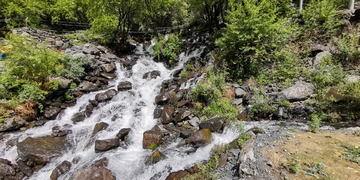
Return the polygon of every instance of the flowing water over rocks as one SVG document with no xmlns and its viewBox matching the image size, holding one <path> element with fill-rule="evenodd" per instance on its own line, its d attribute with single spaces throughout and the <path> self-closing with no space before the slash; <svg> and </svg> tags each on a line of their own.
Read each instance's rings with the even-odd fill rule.
<svg viewBox="0 0 360 180">
<path fill-rule="evenodd" d="M 192 154 L 186 153 L 193 147 L 189 146 L 179 146 L 184 140 L 176 138 L 165 146 L 159 147 L 155 153 L 161 158 L 153 160 L 151 165 L 146 165 L 146 160 L 154 154 L 151 150 L 143 148 L 143 140 L 144 132 L 152 129 L 155 125 L 159 125 L 155 130 L 160 130 L 168 134 L 170 133 L 162 127 L 160 120 L 153 117 L 153 113 L 156 108 L 156 97 L 160 94 L 161 85 L 164 80 L 172 79 L 175 71 L 184 66 L 189 60 L 200 56 L 204 48 L 200 48 L 186 55 L 184 53 L 179 56 L 179 65 L 172 70 L 167 69 L 162 63 L 154 62 L 148 52 L 142 45 L 137 45 L 137 49 L 134 55 L 138 58 L 130 70 L 121 62 L 116 62 L 116 78 L 108 82 L 108 88 L 99 90 L 93 88 L 90 92 L 81 96 L 73 107 L 66 108 L 55 120 L 49 121 L 42 126 L 31 128 L 24 132 L 17 132 L 6 134 L 1 142 L 2 149 L 0 153 L 1 158 L 7 159 L 15 163 L 20 159 L 29 163 L 34 162 L 46 164 L 43 168 L 34 173 L 29 179 L 37 180 L 42 179 L 49 179 L 51 174 L 55 173 L 51 178 L 64 179 L 79 179 L 89 176 L 97 171 L 104 177 L 112 177 L 109 171 L 117 179 L 148 179 L 152 178 L 159 179 L 165 179 L 172 172 L 190 168 L 198 162 L 206 160 L 210 157 L 210 152 L 214 144 L 227 144 L 239 136 L 238 132 L 225 128 L 222 133 L 204 133 L 204 142 L 200 142 L 201 146 Z M 192 78 L 187 81 L 183 81 L 177 94 L 170 100 L 173 104 L 187 92 L 183 89 L 196 85 L 190 83 L 196 78 Z M 180 121 L 189 115 L 189 111 L 183 111 L 176 119 Z M 21 142 L 16 146 L 7 146 L 10 141 Z M 103 158 L 107 159 L 108 163 L 101 163 L 95 162 Z M 115 68 L 103 66 L 103 71 L 109 71 Z M 183 132 L 182 137 L 190 137 L 189 133 Z M 83 84 L 80 89 L 94 84 Z M 51 143 L 57 143 L 56 146 L 50 147 Z M 199 123 L 194 121 L 195 126 Z M 37 154 L 38 150 L 41 155 Z"/>
</svg>

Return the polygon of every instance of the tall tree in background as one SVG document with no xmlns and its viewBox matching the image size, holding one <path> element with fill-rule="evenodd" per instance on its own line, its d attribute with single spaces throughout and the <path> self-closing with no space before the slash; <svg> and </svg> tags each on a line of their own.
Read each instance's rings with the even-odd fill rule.
<svg viewBox="0 0 360 180">
<path fill-rule="evenodd" d="M 86 22 L 88 21 L 86 17 L 87 5 L 84 1 L 80 0 L 55 0 L 54 4 L 53 2 L 50 9 L 51 15 L 52 20 L 56 22 L 56 21 L 65 20 L 79 22 Z"/>
<path fill-rule="evenodd" d="M 158 32 L 157 29 L 157 21 L 167 14 L 167 13 L 169 10 L 169 8 L 173 6 L 176 1 L 174 0 L 142 0 L 143 9 L 144 9 L 143 13 L 142 14 L 146 21 L 142 23 L 149 24 L 153 31 L 156 36 Z M 167 26 L 171 26 L 171 24 L 170 24 Z"/>
</svg>

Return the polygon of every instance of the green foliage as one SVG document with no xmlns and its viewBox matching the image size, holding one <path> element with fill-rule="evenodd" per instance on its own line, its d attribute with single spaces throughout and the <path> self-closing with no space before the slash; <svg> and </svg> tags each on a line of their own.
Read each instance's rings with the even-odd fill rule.
<svg viewBox="0 0 360 180">
<path fill-rule="evenodd" d="M 336 43 L 340 51 L 341 60 L 347 62 L 358 62 L 360 58 L 360 51 L 358 50 L 360 47 L 359 43 L 360 37 L 355 33 L 350 36 L 344 34 Z"/>
<path fill-rule="evenodd" d="M 301 163 L 300 157 L 298 153 L 293 153 L 288 159 L 288 161 L 282 165 L 287 169 L 287 170 L 293 173 L 297 173 L 301 168 L 300 161 Z"/>
<path fill-rule="evenodd" d="M 159 36 L 158 40 L 157 38 L 157 43 L 151 48 L 154 50 L 153 54 L 159 58 L 157 59 L 161 59 L 161 57 L 168 59 L 170 64 L 178 59 L 178 55 L 177 54 L 182 51 L 183 45 L 183 43 L 180 36 L 175 34 L 170 34 L 165 36 L 167 36 L 167 38 L 164 36 Z"/>
<path fill-rule="evenodd" d="M 291 103 L 289 101 L 285 100 L 284 101 L 280 100 L 277 102 L 279 102 L 279 106 L 286 107 L 290 107 Z"/>
<path fill-rule="evenodd" d="M 180 74 L 180 77 L 187 77 L 189 75 L 185 72 L 184 72 Z"/>
<path fill-rule="evenodd" d="M 200 117 L 204 116 L 208 118 L 219 116 L 222 117 L 226 117 L 230 120 L 236 120 L 238 115 L 238 109 L 231 105 L 231 101 L 225 98 L 221 98 L 217 101 L 212 101 L 210 105 L 204 107 L 200 106 L 196 108 L 195 114 Z"/>
<path fill-rule="evenodd" d="M 65 56 L 60 62 L 62 63 L 63 67 L 59 72 L 59 75 L 61 75 L 68 78 L 73 79 L 80 77 L 85 74 L 84 69 L 84 65 L 86 65 L 90 63 L 90 61 L 88 58 L 79 56 L 75 56 L 65 55 Z"/>
<path fill-rule="evenodd" d="M 337 5 L 337 0 L 311 0 L 311 1 L 305 8 L 302 14 L 305 24 L 305 29 L 309 34 L 310 32 L 310 36 L 317 35 L 322 35 L 326 36 L 327 35 L 329 36 L 335 33 L 338 29 L 341 24 L 341 22 L 339 18 L 338 17 L 339 13 L 337 10 L 338 6 Z"/>
<path fill-rule="evenodd" d="M 324 115 L 326 114 L 320 113 L 316 114 L 312 114 L 310 115 L 311 121 L 308 121 L 309 130 L 312 132 L 317 132 L 320 128 L 320 122 L 327 117 Z"/>
<path fill-rule="evenodd" d="M 277 110 L 277 106 L 274 102 L 273 99 L 264 93 L 263 90 L 259 90 L 261 91 L 255 92 L 255 93 L 252 99 L 253 99 L 254 102 L 251 108 L 251 112 L 250 115 L 251 117 L 255 115 L 256 114 L 260 116 L 264 116 Z"/>
<path fill-rule="evenodd" d="M 55 22 L 62 20 L 68 20 L 78 22 L 86 22 L 86 17 L 87 5 L 85 1 L 79 0 L 54 0 L 55 2 L 51 5 L 50 9 L 52 17 L 52 20 Z"/>
<path fill-rule="evenodd" d="M 229 73 L 235 78 L 248 77 L 252 75 L 256 75 L 261 70 L 260 67 L 269 62 L 273 61 L 272 56 L 272 52 L 286 43 L 291 36 L 291 33 L 294 28 L 288 23 L 288 19 L 281 16 L 284 12 L 284 6 L 287 10 L 286 0 L 282 1 L 268 0 L 242 0 L 241 4 L 234 1 L 232 5 L 233 7 L 227 19 L 230 22 L 224 30 L 222 37 L 216 40 L 216 44 L 220 47 L 220 56 L 221 60 L 226 62 Z"/>
<path fill-rule="evenodd" d="M 342 64 L 334 65 L 335 63 L 331 57 L 326 57 L 322 59 L 320 64 L 319 67 L 314 70 L 311 71 L 309 75 L 311 77 L 309 77 L 312 81 L 317 87 L 318 88 L 323 88 L 336 85 L 343 82 L 344 76 L 345 78 L 345 73 L 341 65 Z"/>
<path fill-rule="evenodd" d="M 75 97 L 73 96 L 68 94 L 70 93 L 66 92 L 65 95 L 67 100 L 73 99 Z"/>
<path fill-rule="evenodd" d="M 187 70 L 190 70 L 192 66 L 189 64 L 187 64 L 186 67 Z"/>
<path fill-rule="evenodd" d="M 75 44 L 79 45 L 83 45 L 86 43 L 95 43 L 93 42 L 100 43 L 105 43 L 109 40 L 105 38 L 103 34 L 95 33 L 91 30 L 86 30 L 84 31 L 78 31 L 75 33 L 69 34 L 65 34 L 66 37 Z"/>
<path fill-rule="evenodd" d="M 346 160 L 353 162 L 354 162 L 360 165 L 360 148 L 358 147 L 354 147 L 350 145 L 342 145 L 343 148 L 344 146 L 344 151 L 346 152 L 342 153 L 342 156 L 340 156 Z"/>
<path fill-rule="evenodd" d="M 240 149 L 244 143 L 249 139 L 252 137 L 249 135 L 246 136 L 244 133 L 237 139 L 237 145 Z"/>
<path fill-rule="evenodd" d="M 77 86 L 73 81 L 70 85 L 70 89 L 73 89 L 77 87 Z"/>
<path fill-rule="evenodd" d="M 151 144 L 149 147 L 150 150 L 154 151 L 158 146 L 157 144 Z"/>
</svg>

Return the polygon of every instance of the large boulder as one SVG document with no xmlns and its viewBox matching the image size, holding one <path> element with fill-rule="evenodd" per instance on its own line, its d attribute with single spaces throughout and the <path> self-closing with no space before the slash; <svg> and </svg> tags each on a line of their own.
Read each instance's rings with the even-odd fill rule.
<svg viewBox="0 0 360 180">
<path fill-rule="evenodd" d="M 79 90 L 85 92 L 89 92 L 98 90 L 98 85 L 95 84 L 87 81 L 82 81 L 84 82 L 81 82 L 79 86 L 78 85 Z"/>
<path fill-rule="evenodd" d="M 120 82 L 117 88 L 118 88 L 118 91 L 126 91 L 132 89 L 132 83 L 128 81 L 123 81 L 125 82 Z"/>
<path fill-rule="evenodd" d="M 75 123 L 83 121 L 86 117 L 87 117 L 85 112 L 79 112 L 75 114 L 74 114 L 72 118 L 70 119 Z"/>
<path fill-rule="evenodd" d="M 57 180 L 58 178 L 59 177 L 64 174 L 68 172 L 69 171 L 71 167 L 71 163 L 67 161 L 64 161 L 53 170 L 51 176 L 50 174 L 50 179 L 53 180 Z"/>
<path fill-rule="evenodd" d="M 223 118 L 215 118 L 203 121 L 199 124 L 200 129 L 208 129 L 212 132 L 214 132 L 222 130 L 224 126 L 226 123 L 227 118 L 225 117 L 221 117 Z"/>
<path fill-rule="evenodd" d="M 19 116 L 13 116 L 15 117 L 7 118 L 5 120 L 5 124 L 0 127 L 0 132 L 4 132 L 18 130 L 22 127 L 26 126 L 28 124 L 24 119 Z"/>
<path fill-rule="evenodd" d="M 165 106 L 162 112 L 161 117 L 161 119 L 160 117 L 162 123 L 164 124 L 168 124 L 169 123 L 173 120 L 172 115 L 173 117 L 174 108 L 170 106 Z"/>
<path fill-rule="evenodd" d="M 186 141 L 186 143 L 191 144 L 195 147 L 200 147 L 206 145 L 206 144 L 211 142 L 211 131 L 208 129 L 202 129 L 192 134 Z"/>
<path fill-rule="evenodd" d="M 95 152 L 104 152 L 109 150 L 114 149 L 120 146 L 119 138 L 114 138 L 114 139 L 98 140 L 95 141 Z"/>
<path fill-rule="evenodd" d="M 280 100 L 297 101 L 305 100 L 313 94 L 315 90 L 315 86 L 310 83 L 303 82 L 299 81 L 300 82 L 296 82 L 296 84 L 289 88 L 282 90 L 278 96 L 278 97 Z"/>
<path fill-rule="evenodd" d="M 93 130 L 93 134 L 97 134 L 98 132 L 106 129 L 106 128 L 110 125 L 104 122 L 99 122 L 101 123 L 97 123 L 94 128 Z"/>
<path fill-rule="evenodd" d="M 236 88 L 235 91 L 235 96 L 238 98 L 242 98 L 246 93 L 243 89 L 239 88 Z"/>
<path fill-rule="evenodd" d="M 99 102 L 100 102 L 112 99 L 117 93 L 117 91 L 113 89 L 109 90 L 103 93 L 100 93 L 95 96 L 95 100 Z"/>
<path fill-rule="evenodd" d="M 183 90 L 182 90 L 178 92 L 173 96 L 171 97 L 169 101 L 171 104 L 175 104 L 179 102 L 179 101 L 183 96 L 185 91 Z"/>
<path fill-rule="evenodd" d="M 116 179 L 112 174 L 112 173 L 109 169 L 105 168 L 106 164 L 107 164 L 105 159 L 105 162 L 102 158 L 102 160 L 95 162 L 93 165 L 86 169 L 81 171 L 76 174 L 74 180 L 116 180 Z"/>
<path fill-rule="evenodd" d="M 54 120 L 59 113 L 60 113 L 62 109 L 60 107 L 54 106 L 49 106 L 47 107 L 46 107 L 44 111 L 44 115 L 47 119 Z"/>
<path fill-rule="evenodd" d="M 145 131 L 143 134 L 143 147 L 144 149 L 148 149 L 152 144 L 160 145 L 162 141 L 163 136 L 164 138 L 164 134 L 159 128 L 155 128 L 158 126 L 156 126 L 151 130 Z"/>
<path fill-rule="evenodd" d="M 70 144 L 66 141 L 66 136 L 59 137 L 47 136 L 46 137 L 34 138 L 29 137 L 24 140 L 16 145 L 17 147 L 17 151 L 18 155 L 21 159 L 30 161 L 31 162 L 36 164 L 43 165 L 45 164 L 53 158 L 55 158 L 61 156 Z"/>
</svg>

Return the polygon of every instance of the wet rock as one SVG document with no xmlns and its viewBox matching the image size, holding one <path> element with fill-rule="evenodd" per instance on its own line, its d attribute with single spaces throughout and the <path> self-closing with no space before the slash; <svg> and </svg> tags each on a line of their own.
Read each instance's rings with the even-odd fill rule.
<svg viewBox="0 0 360 180">
<path fill-rule="evenodd" d="M 25 160 L 25 159 L 39 165 L 43 165 L 47 163 L 50 159 L 61 156 L 69 145 L 66 140 L 66 136 L 59 137 L 47 136 L 46 137 L 34 138 L 29 137 L 24 140 L 16 145 L 17 147 L 17 151 L 18 155 L 21 159 Z"/>
<path fill-rule="evenodd" d="M 314 85 L 313 85 L 310 83 L 300 82 L 296 82 L 296 84 L 291 87 L 288 88 L 283 90 L 278 96 L 278 97 L 280 100 L 297 101 L 306 100 L 310 95 L 314 93 L 315 89 Z"/>
<path fill-rule="evenodd" d="M 163 124 L 167 124 L 171 122 L 173 120 L 172 115 L 173 117 L 174 108 L 170 106 L 165 106 L 162 112 L 161 117 L 160 119 Z"/>
<path fill-rule="evenodd" d="M 123 81 L 125 82 L 120 82 L 117 88 L 118 88 L 118 91 L 126 91 L 132 89 L 132 83 L 128 81 Z"/>
<path fill-rule="evenodd" d="M 107 73 L 109 73 L 113 71 L 116 67 L 114 64 L 103 64 L 100 66 L 103 71 Z"/>
<path fill-rule="evenodd" d="M 86 81 L 82 81 L 84 82 L 81 82 L 79 86 L 78 85 L 79 90 L 85 92 L 89 92 L 98 90 L 98 86 L 96 84 Z"/>
<path fill-rule="evenodd" d="M 46 107 L 44 111 L 44 115 L 47 119 L 52 120 L 54 120 L 58 114 L 59 114 L 62 109 L 60 107 L 54 106 L 50 106 Z"/>
<path fill-rule="evenodd" d="M 169 102 L 172 104 L 176 104 L 183 96 L 185 91 L 183 90 L 180 91 L 170 98 Z"/>
<path fill-rule="evenodd" d="M 131 128 L 125 128 L 121 129 L 118 133 L 117 136 L 120 140 L 124 141 L 126 136 L 128 135 L 131 130 Z"/>
<path fill-rule="evenodd" d="M 1 159 L 0 164 L 0 178 L 2 179 L 6 177 L 7 176 L 14 176 L 16 172 L 14 168 L 11 166 L 11 162 L 7 160 L 3 159 Z"/>
<path fill-rule="evenodd" d="M 98 140 L 95 141 L 95 151 L 96 153 L 103 152 L 113 149 L 114 149 L 120 146 L 119 138 L 114 138 L 114 139 Z"/>
<path fill-rule="evenodd" d="M 100 93 L 95 96 L 95 100 L 99 102 L 100 102 L 112 99 L 115 95 L 116 97 L 117 91 L 113 89 L 112 89 L 110 90 L 109 90 L 103 93 Z"/>
<path fill-rule="evenodd" d="M 239 88 L 236 88 L 235 91 L 235 97 L 240 98 L 242 98 L 246 93 L 243 89 Z"/>
<path fill-rule="evenodd" d="M 129 56 L 121 59 L 120 58 L 120 62 L 124 64 L 123 65 L 129 69 L 131 69 L 136 63 L 138 59 L 137 57 L 133 57 L 133 58 Z"/>
<path fill-rule="evenodd" d="M 50 174 L 50 179 L 53 180 L 57 180 L 58 178 L 59 177 L 64 174 L 68 172 L 69 171 L 71 167 L 71 163 L 67 161 L 64 161 L 53 170 L 51 176 Z"/>
<path fill-rule="evenodd" d="M 182 110 L 182 112 L 181 110 L 177 116 L 176 116 L 174 120 L 176 124 L 177 123 L 180 122 L 186 118 L 187 117 L 191 115 L 192 114 L 191 111 L 187 110 Z"/>
<path fill-rule="evenodd" d="M 72 118 L 70 119 L 75 123 L 80 122 L 84 120 L 86 117 L 86 116 L 85 112 L 81 112 L 74 114 Z"/>
<path fill-rule="evenodd" d="M 154 70 L 155 71 L 148 72 L 143 75 L 143 79 L 145 79 L 149 78 L 149 75 L 151 79 L 155 79 L 160 76 L 160 71 Z"/>
<path fill-rule="evenodd" d="M 182 170 L 180 171 L 170 173 L 166 179 L 167 180 L 180 180 L 189 175 L 190 175 L 190 173 L 186 171 Z"/>
<path fill-rule="evenodd" d="M 89 100 L 89 101 L 93 106 L 97 107 L 99 102 L 95 100 Z"/>
<path fill-rule="evenodd" d="M 52 135 L 58 137 L 62 136 L 66 136 L 67 134 L 71 134 L 72 132 L 72 130 L 63 130 L 59 127 L 61 126 L 56 126 L 52 128 Z"/>
<path fill-rule="evenodd" d="M 88 104 L 85 109 L 85 113 L 86 117 L 90 117 L 94 108 L 95 107 L 91 104 Z"/>
<path fill-rule="evenodd" d="M 185 129 L 180 132 L 180 137 L 184 139 L 186 139 L 191 136 L 192 133 L 193 132 L 188 129 Z"/>
<path fill-rule="evenodd" d="M 84 170 L 77 173 L 74 179 L 75 180 L 116 180 L 116 179 L 112 174 L 112 172 L 108 169 L 102 166 L 92 166 L 89 168 Z"/>
<path fill-rule="evenodd" d="M 154 164 L 164 159 L 166 159 L 166 156 L 159 151 L 157 150 L 153 152 L 151 156 L 147 159 L 145 164 L 148 165 Z"/>
<path fill-rule="evenodd" d="M 223 118 L 215 118 L 204 121 L 202 121 L 199 125 L 200 129 L 208 129 L 212 132 L 221 131 L 223 128 L 225 124 L 227 119 L 226 117 L 221 117 Z"/>
<path fill-rule="evenodd" d="M 172 96 L 170 96 L 166 93 L 164 92 L 162 93 L 155 98 L 157 99 L 155 99 L 157 104 L 161 105 L 166 103 L 170 98 Z"/>
<path fill-rule="evenodd" d="M 28 124 L 24 119 L 19 116 L 15 116 L 11 118 L 6 118 L 5 120 L 5 124 L 0 127 L 0 132 L 6 132 L 11 131 L 18 130 L 22 127 L 26 126 Z"/>
<path fill-rule="evenodd" d="M 29 177 L 33 174 L 33 170 L 23 161 L 19 160 L 17 163 L 19 166 L 20 171 L 24 173 L 25 175 Z"/>
<path fill-rule="evenodd" d="M 160 118 L 163 110 L 159 108 L 156 108 L 154 111 L 153 117 L 156 119 L 156 118 Z"/>
<path fill-rule="evenodd" d="M 189 121 L 190 125 L 196 128 L 197 130 L 199 128 L 200 120 L 198 117 L 195 117 L 193 118 Z"/>
<path fill-rule="evenodd" d="M 93 134 L 99 133 L 98 132 L 106 129 L 106 128 L 110 125 L 104 122 L 99 122 L 101 123 L 97 123 L 94 128 L 93 130 Z"/>
<path fill-rule="evenodd" d="M 177 69 L 179 70 L 175 70 L 175 73 L 174 71 L 173 77 L 179 77 L 182 71 L 182 69 Z"/>
<path fill-rule="evenodd" d="M 161 130 L 157 128 L 153 128 L 152 130 L 145 131 L 143 134 L 143 147 L 144 149 L 148 149 L 152 144 L 160 145 L 164 136 L 164 134 Z"/>
<path fill-rule="evenodd" d="M 107 79 L 112 79 L 116 77 L 116 74 L 111 73 L 107 73 L 103 72 L 99 74 L 101 75 L 101 76 Z"/>
<path fill-rule="evenodd" d="M 97 160 L 91 165 L 94 166 L 101 166 L 106 167 L 108 165 L 108 161 L 106 157 L 103 158 L 98 160 Z"/>
<path fill-rule="evenodd" d="M 178 102 L 176 106 L 179 107 L 177 108 L 183 107 L 188 104 L 189 104 L 189 101 L 181 100 L 183 101 Z"/>
<path fill-rule="evenodd" d="M 200 147 L 205 145 L 210 142 L 211 142 L 211 131 L 208 129 L 202 129 L 192 134 L 186 141 L 186 143 L 191 144 L 195 147 Z"/>
</svg>

